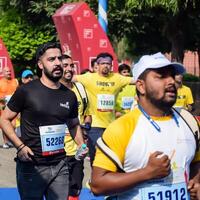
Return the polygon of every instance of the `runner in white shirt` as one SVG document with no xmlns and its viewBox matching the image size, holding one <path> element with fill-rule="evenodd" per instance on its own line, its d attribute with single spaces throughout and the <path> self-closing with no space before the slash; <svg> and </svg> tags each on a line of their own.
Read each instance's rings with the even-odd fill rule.
<svg viewBox="0 0 200 200">
<path fill-rule="evenodd" d="M 177 91 L 175 85 L 175 74 L 184 72 L 183 66 L 178 63 L 172 63 L 163 56 L 160 52 L 156 54 L 143 56 L 133 69 L 133 75 L 135 79 L 138 98 L 138 106 L 131 111 L 110 124 L 104 133 L 101 139 L 101 143 L 97 142 L 98 148 L 93 165 L 91 188 L 94 193 L 98 195 L 102 194 L 107 195 L 111 195 L 110 199 L 125 200 L 159 200 L 163 199 L 174 200 L 183 200 L 196 199 L 197 186 L 199 183 L 199 163 L 200 157 L 195 157 L 197 162 L 193 164 L 191 171 L 194 175 L 193 179 L 190 176 L 190 171 L 191 163 L 198 147 L 193 133 L 183 119 L 172 107 L 176 100 Z M 110 159 L 102 147 L 102 143 L 114 152 L 121 165 L 116 165 L 116 159 Z"/>
</svg>

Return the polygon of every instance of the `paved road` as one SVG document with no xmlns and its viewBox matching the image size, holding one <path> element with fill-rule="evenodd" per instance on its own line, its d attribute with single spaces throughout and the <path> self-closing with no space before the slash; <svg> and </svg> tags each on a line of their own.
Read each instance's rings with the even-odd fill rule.
<svg viewBox="0 0 200 200">
<path fill-rule="evenodd" d="M 0 134 L 0 168 L 0 187 L 16 187 L 15 172 L 15 163 L 13 159 L 16 154 L 16 150 L 13 148 L 7 149 L 3 149 L 2 146 L 2 134 Z"/>
<path fill-rule="evenodd" d="M 0 130 L 0 188 L 7 187 L 16 187 L 16 182 L 15 163 L 13 159 L 16 155 L 16 150 L 15 148 L 5 149 L 2 148 L 2 135 Z M 85 187 L 85 182 L 89 179 L 90 175 L 90 168 L 89 161 L 87 160 L 85 160 L 85 171 L 84 169 L 85 175 L 83 183 L 83 187 Z"/>
</svg>

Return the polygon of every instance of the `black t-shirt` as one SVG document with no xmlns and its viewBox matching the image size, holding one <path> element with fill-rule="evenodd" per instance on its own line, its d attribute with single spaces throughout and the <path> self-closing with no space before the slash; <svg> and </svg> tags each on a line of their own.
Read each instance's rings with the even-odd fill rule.
<svg viewBox="0 0 200 200">
<path fill-rule="evenodd" d="M 76 95 L 72 91 L 65 87 L 66 86 L 61 85 L 59 89 L 51 89 L 42 84 L 39 79 L 23 85 L 19 87 L 11 98 L 8 104 L 9 109 L 13 111 L 21 114 L 21 138 L 25 145 L 31 148 L 35 155 L 36 162 L 39 164 L 50 164 L 58 162 L 65 157 L 65 152 L 49 156 L 43 156 L 42 153 L 41 142 L 39 130 L 39 126 L 55 125 L 66 124 L 70 131 L 71 125 L 71 120 L 78 117 L 78 105 Z"/>
</svg>

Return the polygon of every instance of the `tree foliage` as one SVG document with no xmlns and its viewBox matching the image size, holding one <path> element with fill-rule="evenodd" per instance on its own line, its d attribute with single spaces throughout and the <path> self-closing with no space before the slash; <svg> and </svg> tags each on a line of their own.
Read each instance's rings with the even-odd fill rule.
<svg viewBox="0 0 200 200">
<path fill-rule="evenodd" d="M 158 38 L 162 43 L 161 38 L 166 39 L 166 43 L 169 43 L 171 46 L 170 50 L 172 53 L 172 59 L 181 62 L 183 61 L 184 51 L 189 49 L 193 49 L 200 35 L 198 29 L 200 23 L 199 18 L 200 0 L 141 0 L 143 1 L 137 0 L 127 0 L 127 7 L 131 7 L 135 10 L 145 13 L 151 12 L 151 16 L 154 16 L 154 20 L 159 21 L 162 23 L 154 23 L 152 27 L 148 27 L 153 30 L 155 28 L 158 30 L 158 35 L 162 37 Z M 149 35 L 147 30 L 145 34 L 146 37 L 152 39 L 152 33 L 151 30 Z M 164 12 L 158 15 L 157 8 L 161 9 Z M 152 46 L 151 41 L 148 45 L 148 41 L 145 41 L 148 47 Z M 195 21 L 196 25 L 191 22 L 192 17 Z M 196 38 L 192 36 L 195 31 L 196 35 Z M 160 16 L 164 20 L 159 20 Z M 189 35 L 192 39 L 192 40 L 188 38 Z M 144 22 L 146 24 L 146 18 Z M 195 26 L 191 26 L 192 23 Z M 141 19 L 142 23 L 144 21 Z M 156 45 L 155 46 L 160 47 Z M 135 46 L 138 47 L 138 45 Z M 199 41 L 198 44 L 199 46 Z M 165 44 L 164 47 L 165 49 Z"/>
<path fill-rule="evenodd" d="M 43 32 L 35 30 L 30 26 L 26 26 L 23 24 L 9 23 L 4 29 L 0 31 L 0 37 L 3 38 L 4 42 L 5 43 L 10 54 L 12 59 L 16 60 L 14 61 L 19 61 L 23 60 L 30 61 L 34 56 L 35 51 L 38 46 L 44 42 L 48 42 L 54 38 L 55 37 L 50 34 L 50 32 L 45 32 L 45 35 Z"/>
<path fill-rule="evenodd" d="M 200 24 L 199 18 L 200 2 L 199 0 L 130 0 L 125 1 L 119 1 L 119 4 L 109 4 L 111 13 L 109 20 L 109 34 L 112 40 L 118 42 L 124 37 L 128 42 L 128 46 L 125 50 L 129 53 L 137 55 L 159 51 L 168 52 L 172 52 L 172 59 L 182 63 L 185 50 L 193 50 L 195 46 L 199 46 L 198 38 L 200 37 L 198 28 Z"/>
<path fill-rule="evenodd" d="M 8 50 L 14 65 L 21 65 L 22 67 L 26 65 L 33 65 L 35 52 L 38 46 L 39 45 L 45 42 L 52 41 L 56 41 L 56 33 L 51 17 L 49 13 L 51 9 L 46 9 L 48 10 L 41 9 L 41 12 L 37 13 L 37 10 L 35 6 L 32 1 L 20 0 L 17 1 L 13 0 L 9 1 L 5 0 L 1 6 L 4 11 L 1 16 L 0 21 L 0 36 L 3 40 Z"/>
<path fill-rule="evenodd" d="M 174 14 L 181 11 L 183 9 L 187 9 L 188 7 L 197 8 L 199 7 L 199 0 L 128 0 L 127 2 L 127 6 L 130 7 L 139 8 L 137 9 L 142 9 L 146 7 L 147 8 L 161 7 L 165 8 L 168 11 L 172 11 Z"/>
<path fill-rule="evenodd" d="M 117 52 L 121 52 L 124 51 L 123 55 L 139 55 L 147 53 L 152 53 L 158 51 L 167 52 L 171 51 L 174 59 L 182 62 L 184 50 L 196 50 L 200 52 L 200 16 L 199 12 L 200 8 L 200 0 L 109 0 L 108 14 L 109 30 L 108 35 L 117 51 L 118 43 L 125 42 L 124 49 Z M 10 53 L 12 60 L 16 63 L 20 62 L 23 63 L 32 62 L 36 47 L 43 42 L 56 40 L 56 31 L 51 17 L 55 12 L 63 3 L 76 2 L 76 0 L 0 0 L 0 37 L 2 37 Z M 94 0 L 87 0 L 84 2 L 88 3 L 92 10 L 97 14 L 98 10 L 98 1 Z"/>
</svg>

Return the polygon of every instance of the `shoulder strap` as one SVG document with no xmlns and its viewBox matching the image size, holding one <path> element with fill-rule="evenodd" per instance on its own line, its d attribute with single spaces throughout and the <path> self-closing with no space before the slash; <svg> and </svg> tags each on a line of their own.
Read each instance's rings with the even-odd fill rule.
<svg viewBox="0 0 200 200">
<path fill-rule="evenodd" d="M 181 108 L 182 109 L 178 108 L 173 108 L 174 111 L 182 118 L 193 133 L 196 141 L 196 144 L 197 150 L 199 149 L 200 139 L 200 129 L 199 124 L 197 120 L 190 112 L 185 109 Z"/>
<path fill-rule="evenodd" d="M 106 144 L 101 137 L 99 138 L 98 139 L 96 144 L 99 149 L 116 165 L 119 171 L 124 172 L 125 172 L 123 168 L 122 164 L 115 152 L 110 149 Z"/>
<path fill-rule="evenodd" d="M 83 111 L 82 115 L 84 115 L 86 109 L 88 104 L 88 99 L 87 94 L 85 88 L 82 84 L 78 82 L 74 82 L 74 85 L 79 93 L 80 96 L 82 100 L 83 106 Z"/>
</svg>

